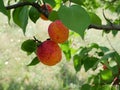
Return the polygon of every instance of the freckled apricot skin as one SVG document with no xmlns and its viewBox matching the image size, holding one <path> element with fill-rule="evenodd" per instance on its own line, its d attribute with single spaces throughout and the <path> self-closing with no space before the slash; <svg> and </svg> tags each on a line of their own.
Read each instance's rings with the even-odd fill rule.
<svg viewBox="0 0 120 90">
<path fill-rule="evenodd" d="M 40 61 L 42 63 L 46 65 L 51 66 L 55 65 L 60 62 L 62 57 L 62 53 L 60 48 L 58 44 L 55 42 L 51 40 L 47 40 L 42 43 L 40 45 L 37 49 L 36 53 L 38 58 Z"/>
<path fill-rule="evenodd" d="M 57 20 L 53 22 L 49 25 L 48 29 L 48 33 L 50 37 L 50 39 L 56 42 L 57 43 L 63 43 L 68 40 L 69 34 L 69 29 L 59 20 Z"/>
<path fill-rule="evenodd" d="M 47 6 L 47 8 L 49 13 L 52 12 L 52 6 L 50 4 L 46 4 L 46 6 L 44 5 L 41 6 L 42 9 L 46 9 Z M 46 20 L 48 20 L 48 18 L 42 14 L 40 15 L 41 19 Z"/>
</svg>

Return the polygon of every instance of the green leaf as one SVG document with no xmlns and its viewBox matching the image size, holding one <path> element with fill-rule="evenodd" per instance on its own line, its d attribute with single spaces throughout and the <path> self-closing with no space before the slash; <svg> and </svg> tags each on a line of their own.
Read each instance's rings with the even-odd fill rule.
<svg viewBox="0 0 120 90">
<path fill-rule="evenodd" d="M 101 18 L 100 20 L 99 15 L 98 17 L 95 13 L 89 12 L 89 15 L 91 20 L 91 24 L 95 24 L 99 25 L 103 24 L 101 22 Z"/>
<path fill-rule="evenodd" d="M 117 87 L 116 86 L 112 86 L 111 89 L 112 90 L 117 90 Z M 119 89 L 120 89 L 120 88 L 119 87 Z"/>
<path fill-rule="evenodd" d="M 104 62 L 110 58 L 114 58 L 115 52 L 110 52 L 106 54 L 99 60 Z"/>
<path fill-rule="evenodd" d="M 29 54 L 30 54 L 35 51 L 37 46 L 36 47 L 36 42 L 33 40 L 29 40 L 31 39 L 24 41 L 21 46 L 21 49 Z"/>
<path fill-rule="evenodd" d="M 99 74 L 98 74 L 94 77 L 93 84 L 98 85 L 101 83 L 101 79 Z"/>
<path fill-rule="evenodd" d="M 52 11 L 49 16 L 49 20 L 54 21 L 59 19 L 57 11 Z"/>
<path fill-rule="evenodd" d="M 98 56 L 104 56 L 104 52 L 97 52 Z"/>
<path fill-rule="evenodd" d="M 69 0 L 62 0 L 63 2 L 64 3 L 68 1 Z"/>
<path fill-rule="evenodd" d="M 30 2 L 35 2 L 37 0 L 26 0 Z"/>
<path fill-rule="evenodd" d="M 90 44 L 91 49 L 92 48 L 94 48 L 98 49 L 99 47 L 100 46 L 96 43 L 94 43 Z"/>
<path fill-rule="evenodd" d="M 116 66 L 111 67 L 112 73 L 115 75 L 117 75 L 119 70 L 118 67 L 118 65 L 114 65 Z"/>
<path fill-rule="evenodd" d="M 112 33 L 114 37 L 118 34 L 118 31 L 116 30 L 112 30 Z"/>
<path fill-rule="evenodd" d="M 28 7 L 27 6 L 23 6 L 25 7 L 18 8 L 13 11 L 13 21 L 21 28 L 22 28 L 24 35 L 26 31 L 26 27 L 28 23 Z"/>
<path fill-rule="evenodd" d="M 55 0 L 55 2 L 56 4 L 54 9 L 57 10 L 59 9 L 62 4 L 62 0 Z"/>
<path fill-rule="evenodd" d="M 0 12 L 1 12 L 6 15 L 8 15 L 8 13 L 4 5 L 4 4 L 3 0 L 0 0 Z"/>
<path fill-rule="evenodd" d="M 84 84 L 84 86 L 83 84 L 80 90 L 92 90 L 90 88 L 92 87 L 88 84 Z"/>
<path fill-rule="evenodd" d="M 111 90 L 111 85 L 104 85 L 100 87 L 99 90 Z"/>
<path fill-rule="evenodd" d="M 29 11 L 29 16 L 31 20 L 35 23 L 36 23 L 36 21 L 40 18 L 40 14 L 37 10 L 36 8 L 32 7 L 31 7 Z"/>
<path fill-rule="evenodd" d="M 104 61 L 109 59 L 110 58 L 116 61 L 116 63 L 118 63 L 119 65 L 120 61 L 120 56 L 118 52 L 116 51 L 112 52 L 110 52 L 105 55 L 101 58 L 101 61 Z"/>
<path fill-rule="evenodd" d="M 85 0 L 69 0 L 72 2 L 77 4 L 82 5 Z"/>
<path fill-rule="evenodd" d="M 86 71 L 87 71 L 92 68 L 93 68 L 96 63 L 98 60 L 98 58 L 92 57 L 86 57 L 86 58 L 83 62 L 85 70 Z"/>
<path fill-rule="evenodd" d="M 120 62 L 120 56 L 118 52 L 116 50 L 113 54 L 114 58 L 118 65 Z"/>
<path fill-rule="evenodd" d="M 58 15 L 60 19 L 64 24 L 66 26 L 70 29 L 74 31 L 75 32 L 76 32 L 80 35 L 81 35 L 82 38 L 84 38 L 84 34 L 86 29 L 87 29 L 90 24 L 90 18 L 88 14 L 85 10 L 84 8 L 83 8 L 79 5 L 73 5 L 69 7 L 63 6 L 61 6 L 58 12 Z"/>
<path fill-rule="evenodd" d="M 113 80 L 111 79 L 113 78 L 112 71 L 109 69 L 107 69 L 100 72 L 100 73 L 102 80 L 107 81 Z"/>
<path fill-rule="evenodd" d="M 120 6 L 119 4 L 116 8 L 116 11 L 119 15 L 120 13 Z"/>
<path fill-rule="evenodd" d="M 67 51 L 63 51 L 63 52 L 65 55 L 67 61 L 70 61 L 71 57 L 71 53 L 70 49 L 66 52 Z"/>
<path fill-rule="evenodd" d="M 45 0 L 43 1 L 49 4 L 53 7 L 55 7 L 55 4 L 56 6 L 55 0 Z"/>
<path fill-rule="evenodd" d="M 6 10 L 6 8 L 5 8 L 3 0 L 0 0 L 0 12 L 1 12 L 8 17 L 9 21 L 10 19 L 10 11 Z"/>
<path fill-rule="evenodd" d="M 69 42 L 66 42 L 60 45 L 62 50 L 65 55 L 67 61 L 70 61 L 71 57 L 71 50 L 69 44 Z"/>
<path fill-rule="evenodd" d="M 74 67 L 77 73 L 81 68 L 81 57 L 80 59 L 79 55 L 74 55 L 73 59 Z"/>
<path fill-rule="evenodd" d="M 85 58 L 84 56 L 88 55 L 88 52 L 92 50 L 92 48 L 85 47 L 81 47 L 81 52 L 80 50 L 79 55 L 84 57 Z"/>
<path fill-rule="evenodd" d="M 99 48 L 104 52 L 108 52 L 109 50 L 110 49 L 104 46 L 100 46 Z"/>
<path fill-rule="evenodd" d="M 39 64 L 37 63 L 41 63 L 40 62 L 36 56 L 27 66 L 33 66 Z"/>
<path fill-rule="evenodd" d="M 92 86 L 91 89 L 92 90 L 98 90 L 100 86 L 98 85 L 94 85 L 96 86 Z"/>
</svg>

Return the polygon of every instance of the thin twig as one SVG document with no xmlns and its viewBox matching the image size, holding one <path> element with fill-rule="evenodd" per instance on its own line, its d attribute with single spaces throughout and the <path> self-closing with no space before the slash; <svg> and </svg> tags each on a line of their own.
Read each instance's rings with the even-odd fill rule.
<svg viewBox="0 0 120 90">
<path fill-rule="evenodd" d="M 112 86 L 113 86 L 118 78 L 119 77 L 115 77 L 112 82 L 111 85 Z"/>
<path fill-rule="evenodd" d="M 33 37 L 35 41 L 36 42 L 40 43 L 42 42 L 37 39 L 36 38 L 34 35 Z"/>
<path fill-rule="evenodd" d="M 114 51 L 117 52 L 111 43 L 107 35 L 106 38 L 109 44 Z"/>
<path fill-rule="evenodd" d="M 113 24 L 106 16 L 104 12 L 104 9 L 103 11 L 103 15 L 106 21 L 112 26 Z"/>
<path fill-rule="evenodd" d="M 111 84 L 111 86 L 115 84 L 119 85 L 119 80 L 118 80 L 120 73 L 119 68 L 120 70 L 119 66 L 120 68 L 120 66 L 119 62 L 117 62 L 118 74 L 117 75 L 114 79 Z M 117 52 L 111 43 L 108 37 L 106 36 L 107 39 L 109 44 L 110 44 L 111 48 L 115 51 L 113 52 Z M 117 61 L 118 61 L 117 59 L 119 58 L 115 58 L 116 60 Z M 116 53 L 114 54 L 116 55 Z M 116 57 L 118 56 L 114 56 Z"/>
</svg>

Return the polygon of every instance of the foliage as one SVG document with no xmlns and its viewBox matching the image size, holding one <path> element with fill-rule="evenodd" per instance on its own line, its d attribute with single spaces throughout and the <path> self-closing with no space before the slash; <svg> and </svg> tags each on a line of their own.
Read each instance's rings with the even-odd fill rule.
<svg viewBox="0 0 120 90">
<path fill-rule="evenodd" d="M 68 27 L 73 33 L 72 36 L 73 34 L 74 37 L 77 32 L 83 40 L 84 39 L 86 30 L 88 29 L 89 25 L 94 24 L 98 25 L 102 25 L 102 21 L 98 14 L 97 16 L 96 10 L 99 8 L 103 8 L 104 10 L 108 10 L 112 12 L 117 14 L 119 16 L 114 20 L 111 21 L 115 24 L 119 24 L 120 22 L 120 1 L 118 0 L 43 0 L 32 0 L 27 0 L 29 3 L 30 1 L 29 5 L 24 6 L 16 8 L 14 8 L 13 12 L 10 8 L 10 10 L 5 10 L 7 9 L 4 4 L 4 0 L 0 0 L 0 12 L 7 16 L 10 21 L 10 16 L 11 17 L 13 17 L 11 19 L 13 19 L 14 23 L 18 25 L 23 31 L 24 35 L 26 33 L 26 29 L 28 22 L 29 18 L 32 22 L 36 23 L 39 18 L 41 13 L 44 14 L 48 15 L 49 20 L 53 21 L 58 20 L 58 19 L 62 21 L 64 25 Z M 89 77 L 87 82 L 81 87 L 81 90 L 115 90 L 115 85 L 119 85 L 120 83 L 120 59 L 120 55 L 112 46 L 113 50 L 112 52 L 109 48 L 99 45 L 96 43 L 92 43 L 85 46 L 80 46 L 80 47 L 76 49 L 72 47 L 72 43 L 70 39 L 68 41 L 60 45 L 65 56 L 67 61 L 73 60 L 73 65 L 76 71 L 76 73 L 80 71 L 82 67 L 84 68 L 86 72 L 90 70 L 96 71 L 96 70 L 100 71 L 98 73 L 94 74 L 90 77 Z M 35 52 L 38 44 L 35 41 L 35 39 L 30 39 L 25 41 L 24 41 L 22 45 L 21 44 L 21 49 L 25 51 L 29 55 Z M 54 8 L 52 12 L 46 14 L 47 10 L 46 11 L 41 9 L 40 5 L 43 4 L 44 2 L 49 4 Z M 35 65 L 39 63 L 37 58 L 35 55 L 35 57 L 28 66 Z M 32 3 L 36 3 L 36 1 L 39 6 L 38 8 L 32 7 L 35 5 L 31 4 Z M 114 36 L 116 36 L 118 32 L 119 31 L 111 31 Z M 15 2 L 23 3 L 25 1 L 23 0 L 15 0 Z M 8 0 L 8 4 L 12 3 L 10 2 L 12 1 Z M 105 64 L 106 68 L 102 68 Z M 101 67 L 100 70 L 97 68 Z M 106 34 L 110 32 L 105 32 Z M 108 20 L 105 21 L 108 22 Z M 74 49 L 74 54 L 73 52 Z"/>
</svg>

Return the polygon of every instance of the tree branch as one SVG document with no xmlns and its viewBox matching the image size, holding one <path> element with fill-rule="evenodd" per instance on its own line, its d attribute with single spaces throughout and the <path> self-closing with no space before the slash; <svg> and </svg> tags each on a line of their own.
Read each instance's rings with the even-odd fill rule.
<svg viewBox="0 0 120 90">
<path fill-rule="evenodd" d="M 6 6 L 7 11 L 8 10 L 20 7 L 28 5 L 34 5 L 30 2 L 20 2 L 22 3 L 17 3 L 13 5 Z"/>
<path fill-rule="evenodd" d="M 35 7 L 38 11 L 39 12 L 43 14 L 47 17 L 49 16 L 48 10 L 47 12 L 46 10 L 41 8 L 41 7 L 38 3 L 34 2 L 29 2 L 25 1 L 27 2 L 20 2 L 13 5 L 11 5 L 4 7 L 8 10 L 13 9 L 20 7 L 26 6 L 29 5 Z"/>
<path fill-rule="evenodd" d="M 39 12 L 43 14 L 47 17 L 49 16 L 48 10 L 47 12 L 46 9 L 42 9 L 40 5 L 38 3 L 34 2 L 21 2 L 13 5 L 7 6 L 6 7 L 7 11 L 8 10 L 20 7 L 29 5 L 35 7 L 38 11 Z M 95 28 L 93 29 L 102 30 L 115 30 L 120 31 L 120 25 L 113 24 L 111 25 L 98 25 L 93 24 L 89 25 L 88 29 Z"/>
<path fill-rule="evenodd" d="M 98 25 L 92 24 L 90 25 L 89 25 L 88 29 L 92 28 L 100 30 L 115 30 L 120 31 L 120 25 L 113 24 L 111 25 Z"/>
</svg>

